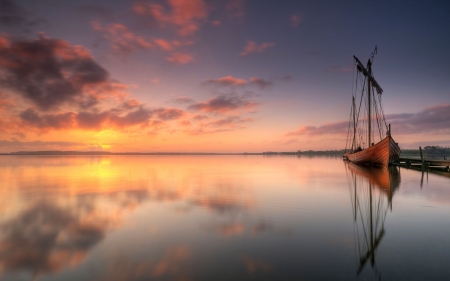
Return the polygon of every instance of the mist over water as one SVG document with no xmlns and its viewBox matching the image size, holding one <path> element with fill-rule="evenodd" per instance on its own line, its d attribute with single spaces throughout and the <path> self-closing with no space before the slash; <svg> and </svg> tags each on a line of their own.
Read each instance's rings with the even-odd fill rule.
<svg viewBox="0 0 450 281">
<path fill-rule="evenodd" d="M 0 156 L 0 280 L 380 280 L 443 280 L 450 275 L 448 264 L 450 257 L 450 177 L 419 172 L 396 167 L 389 169 L 368 169 L 344 163 L 340 157 L 232 156 Z"/>
</svg>

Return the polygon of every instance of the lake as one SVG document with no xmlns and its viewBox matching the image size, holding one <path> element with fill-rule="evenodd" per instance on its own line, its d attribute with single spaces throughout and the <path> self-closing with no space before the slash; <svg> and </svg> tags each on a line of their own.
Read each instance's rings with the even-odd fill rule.
<svg viewBox="0 0 450 281">
<path fill-rule="evenodd" d="M 369 169 L 344 163 L 340 157 L 252 156 L 217 155 L 209 156 L 115 156 L 0 156 L 0 280 L 445 280 L 450 273 L 450 177 L 396 167 L 388 169 Z"/>
</svg>

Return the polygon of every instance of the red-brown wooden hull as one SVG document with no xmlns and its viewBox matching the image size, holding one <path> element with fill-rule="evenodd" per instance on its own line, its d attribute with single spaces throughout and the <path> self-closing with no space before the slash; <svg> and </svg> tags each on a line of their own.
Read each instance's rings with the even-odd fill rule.
<svg viewBox="0 0 450 281">
<path fill-rule="evenodd" d="M 369 148 L 356 152 L 343 154 L 345 158 L 354 163 L 358 164 L 376 166 L 386 166 L 399 158 L 400 154 L 400 149 L 398 145 L 391 136 L 388 136 L 373 146 Z"/>
</svg>

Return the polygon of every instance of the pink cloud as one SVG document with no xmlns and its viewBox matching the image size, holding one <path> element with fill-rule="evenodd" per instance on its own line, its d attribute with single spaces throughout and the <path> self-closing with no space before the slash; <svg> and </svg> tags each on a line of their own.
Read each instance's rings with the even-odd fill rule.
<svg viewBox="0 0 450 281">
<path fill-rule="evenodd" d="M 386 115 L 386 122 L 391 123 L 392 132 L 403 134 L 429 133 L 444 134 L 450 133 L 450 104 L 444 104 L 442 105 L 437 105 L 428 107 L 421 111 L 416 113 L 412 113 L 392 114 Z"/>
<path fill-rule="evenodd" d="M 215 79 L 209 79 L 203 82 L 202 84 L 206 85 L 223 86 L 243 86 L 247 84 L 247 82 L 245 79 L 237 78 L 236 78 L 232 76 L 226 76 L 224 77 L 223 77 Z"/>
<path fill-rule="evenodd" d="M 186 41 L 182 42 L 177 40 L 171 41 L 163 39 L 155 39 L 154 41 L 155 45 L 156 45 L 165 51 L 170 51 L 174 49 L 179 47 L 192 45 L 195 43 L 192 41 Z"/>
<path fill-rule="evenodd" d="M 129 30 L 125 25 L 116 23 L 110 24 L 103 27 L 100 23 L 96 22 L 92 22 L 91 25 L 94 30 L 98 31 L 103 33 L 103 37 L 107 40 L 111 42 L 112 48 L 116 53 L 120 54 L 127 55 L 140 50 L 152 50 L 155 46 L 164 51 L 172 51 L 177 48 L 193 45 L 195 41 L 186 41 L 172 40 L 172 41 L 160 38 L 154 39 L 146 39 L 142 37 L 137 35 Z"/>
<path fill-rule="evenodd" d="M 432 134 L 448 134 L 450 131 L 450 104 L 444 104 L 428 107 L 421 111 L 416 113 L 411 113 L 389 114 L 385 116 L 386 122 L 391 124 L 391 128 L 394 134 L 398 135 L 407 134 L 434 133 Z M 349 121 L 339 121 L 316 127 L 317 126 L 303 126 L 296 130 L 286 133 L 285 136 L 298 136 L 305 135 L 314 136 L 330 134 L 341 135 L 346 135 L 348 131 Z"/>
<path fill-rule="evenodd" d="M 243 56 L 247 56 L 253 53 L 261 53 L 265 51 L 267 49 L 274 46 L 275 44 L 271 42 L 264 42 L 259 45 L 256 42 L 252 41 L 248 41 L 247 44 L 244 49 L 241 53 L 240 56 L 245 57 Z"/>
<path fill-rule="evenodd" d="M 175 52 L 166 58 L 168 62 L 179 64 L 186 64 L 194 61 L 194 57 L 192 55 L 184 53 L 179 52 Z"/>
<path fill-rule="evenodd" d="M 102 27 L 100 23 L 96 22 L 92 22 L 91 25 L 94 30 L 98 31 L 103 33 L 104 38 L 111 42 L 113 50 L 118 53 L 127 55 L 136 51 L 144 49 L 151 49 L 153 46 L 153 44 L 142 37 L 135 34 L 128 29 L 125 25 L 116 23 L 110 24 L 104 27 Z"/>
<path fill-rule="evenodd" d="M 169 25 L 173 26 L 177 29 L 177 33 L 181 36 L 186 36 L 194 34 L 198 30 L 202 20 L 208 17 L 208 11 L 205 3 L 201 0 L 166 0 L 170 8 L 168 12 L 162 5 L 151 3 L 138 2 L 134 4 L 133 9 L 136 14 L 143 16 L 150 16 L 162 25 Z"/>
<path fill-rule="evenodd" d="M 179 104 L 190 103 L 194 102 L 193 99 L 190 98 L 185 96 L 177 96 L 176 98 L 172 99 L 172 102 Z"/>
<path fill-rule="evenodd" d="M 285 136 L 292 136 L 309 135 L 313 136 L 317 135 L 334 134 L 347 134 L 348 128 L 348 121 L 343 121 L 339 122 L 331 123 L 321 126 L 318 127 L 314 126 L 303 126 L 296 130 L 291 132 L 286 133 Z"/>
<path fill-rule="evenodd" d="M 256 84 L 258 86 L 262 89 L 263 89 L 272 85 L 274 84 L 272 83 L 274 82 L 270 81 L 260 78 L 252 77 L 250 80 L 250 82 Z"/>
</svg>

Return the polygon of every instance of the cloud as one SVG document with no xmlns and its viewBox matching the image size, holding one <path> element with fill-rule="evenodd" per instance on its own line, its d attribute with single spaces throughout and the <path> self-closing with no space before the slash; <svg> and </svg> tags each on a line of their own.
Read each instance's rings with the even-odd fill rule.
<svg viewBox="0 0 450 281">
<path fill-rule="evenodd" d="M 84 147 L 85 143 L 73 142 L 60 142 L 56 141 L 50 142 L 37 141 L 27 142 L 18 141 L 17 139 L 12 139 L 11 141 L 3 140 L 0 141 L 0 147 L 2 147 L 2 151 L 20 151 L 43 150 L 72 150 L 72 149 Z"/>
<path fill-rule="evenodd" d="M 184 96 L 179 96 L 177 97 L 173 99 L 172 98 L 172 102 L 179 104 L 193 103 L 194 101 L 194 100 L 188 97 Z"/>
<path fill-rule="evenodd" d="M 208 79 L 201 83 L 204 85 L 211 85 L 219 87 L 232 86 L 243 86 L 247 84 L 247 82 L 245 79 L 237 78 L 236 78 L 232 76 L 227 76 L 223 77 L 215 79 Z"/>
<path fill-rule="evenodd" d="M 22 112 L 19 116 L 22 122 L 23 128 L 32 128 L 37 129 L 41 132 L 45 132 L 51 129 L 56 130 L 68 130 L 72 129 L 93 130 L 100 130 L 109 128 L 122 129 L 135 126 L 146 127 L 152 127 L 161 125 L 157 120 L 151 120 L 152 116 L 164 121 L 173 120 L 180 118 L 186 113 L 183 110 L 174 108 L 161 108 L 153 110 L 147 108 L 142 105 L 130 107 L 126 109 L 119 110 L 115 108 L 103 111 L 81 111 L 77 113 L 73 112 L 52 113 L 42 114 L 33 109 L 28 109 Z"/>
<path fill-rule="evenodd" d="M 272 81 L 265 80 L 261 78 L 252 77 L 250 80 L 250 82 L 255 84 L 259 86 L 262 90 L 263 89 L 274 84 L 273 83 Z"/>
<path fill-rule="evenodd" d="M 298 27 L 302 20 L 302 17 L 300 15 L 296 14 L 295 14 L 291 16 L 290 21 L 292 26 L 294 27 Z"/>
<path fill-rule="evenodd" d="M 446 104 L 442 105 L 437 105 L 426 108 L 420 112 L 414 113 L 389 114 L 385 116 L 386 122 L 391 124 L 392 131 L 394 135 L 409 134 L 419 134 L 423 133 L 444 134 L 448 134 L 450 131 L 450 104 Z M 330 134 L 345 135 L 348 131 L 349 121 L 340 121 L 320 126 L 303 126 L 296 130 L 285 134 L 285 136 L 294 136 L 307 135 L 314 136 Z"/>
<path fill-rule="evenodd" d="M 181 41 L 175 40 L 171 41 L 163 39 L 159 38 L 161 39 L 156 39 L 154 40 L 154 44 L 160 48 L 165 51 L 171 51 L 176 48 L 184 46 L 189 46 L 194 44 L 194 41 Z"/>
<path fill-rule="evenodd" d="M 99 23 L 95 21 L 91 23 L 92 28 L 97 31 L 102 32 L 105 39 L 111 42 L 114 52 L 124 55 L 128 55 L 139 50 L 151 49 L 153 48 L 153 44 L 142 37 L 135 34 L 130 31 L 125 25 L 116 23 L 108 25 L 104 27 Z"/>
<path fill-rule="evenodd" d="M 248 41 L 246 46 L 244 48 L 240 55 L 242 57 L 247 56 L 254 53 L 261 53 L 265 51 L 265 50 L 274 46 L 275 44 L 271 42 L 264 42 L 259 45 L 256 42 L 252 41 Z"/>
<path fill-rule="evenodd" d="M 162 26 L 169 25 L 176 28 L 179 36 L 186 36 L 194 34 L 199 28 L 203 20 L 207 18 L 208 14 L 208 10 L 206 4 L 201 0 L 167 0 L 167 3 L 171 10 L 166 12 L 166 8 L 161 5 L 153 3 L 136 2 L 133 7 L 133 11 L 140 16 L 148 16 L 152 18 Z"/>
<path fill-rule="evenodd" d="M 107 40 L 111 43 L 113 51 L 118 54 L 127 55 L 142 50 L 151 50 L 155 47 L 167 52 L 181 47 L 193 45 L 196 42 L 192 41 L 167 40 L 162 38 L 150 39 L 146 39 L 143 37 L 137 35 L 129 30 L 125 25 L 117 23 L 109 24 L 103 27 L 100 23 L 93 21 L 91 25 L 93 29 L 103 33 L 103 38 Z M 186 61 L 186 56 L 183 57 L 181 53 L 173 55 L 175 62 Z"/>
<path fill-rule="evenodd" d="M 387 123 L 391 123 L 393 134 L 409 134 L 426 133 L 445 134 L 450 133 L 450 104 L 444 104 L 442 105 L 437 105 L 426 108 L 420 112 L 414 113 L 390 114 L 385 116 Z"/>
<path fill-rule="evenodd" d="M 200 84 L 205 85 L 210 85 L 216 87 L 227 87 L 244 86 L 250 83 L 255 85 L 262 89 L 264 89 L 269 86 L 273 85 L 272 81 L 261 78 L 253 77 L 248 80 L 248 81 L 244 79 L 231 76 L 225 76 L 220 78 L 214 79 L 207 79 Z"/>
<path fill-rule="evenodd" d="M 109 86 L 108 72 L 94 61 L 88 50 L 80 46 L 74 46 L 63 40 L 53 39 L 40 35 L 38 39 L 30 40 L 10 40 L 4 37 L 0 37 L 0 85 L 8 88 L 30 101 L 40 109 L 45 110 L 53 109 L 65 103 L 72 102 L 82 105 L 91 106 L 97 102 L 95 96 L 84 94 L 89 90 L 101 86 Z"/>
<path fill-rule="evenodd" d="M 159 119 L 164 120 L 171 120 L 178 119 L 184 115 L 185 115 L 185 112 L 182 110 L 175 108 L 162 108 L 164 109 L 160 109 L 154 110 L 154 113 Z"/>
<path fill-rule="evenodd" d="M 210 99 L 206 101 L 194 104 L 188 107 L 192 110 L 213 113 L 226 113 L 232 111 L 239 110 L 243 110 L 248 111 L 253 109 L 257 107 L 260 103 L 250 101 L 243 97 L 235 95 L 221 95 L 217 97 Z"/>
<path fill-rule="evenodd" d="M 182 64 L 186 64 L 194 61 L 194 59 L 192 55 L 184 53 L 179 52 L 175 52 L 166 58 L 167 60 L 168 61 L 172 63 Z"/>
<path fill-rule="evenodd" d="M 28 109 L 19 114 L 19 117 L 26 123 L 36 128 L 43 129 L 49 128 L 56 129 L 64 129 L 73 127 L 74 117 L 75 114 L 71 112 L 62 113 L 58 114 L 46 114 L 41 116 L 33 109 Z"/>
<path fill-rule="evenodd" d="M 297 130 L 290 132 L 286 133 L 285 136 L 294 136 L 307 135 L 314 136 L 330 134 L 337 134 L 341 135 L 343 134 L 347 134 L 348 130 L 348 121 L 341 121 L 339 122 L 331 123 L 321 126 L 318 127 L 314 126 L 303 126 L 301 127 Z"/>
<path fill-rule="evenodd" d="M 17 4 L 17 1 L 4 0 L 0 0 L 0 25 L 3 26 L 15 28 L 25 32 L 29 32 L 31 27 L 35 26 L 44 21 L 45 20 L 37 18 L 35 19 L 31 19 L 31 14 L 24 9 L 24 8 Z"/>
<path fill-rule="evenodd" d="M 253 119 L 249 117 L 247 118 L 243 118 L 239 116 L 229 116 L 225 118 L 213 121 L 206 124 L 205 123 L 205 127 L 220 127 L 237 128 L 241 128 L 239 124 L 253 121 Z"/>
<path fill-rule="evenodd" d="M 201 115 L 194 115 L 188 125 L 184 132 L 191 135 L 200 135 L 216 133 L 220 132 L 224 132 L 246 128 L 242 124 L 249 122 L 253 122 L 253 118 L 249 117 L 233 116 L 228 116 L 224 118 L 216 119 L 207 116 Z"/>
<path fill-rule="evenodd" d="M 211 118 L 205 115 L 204 115 L 197 114 L 193 116 L 192 119 L 196 121 L 200 121 Z"/>
</svg>

